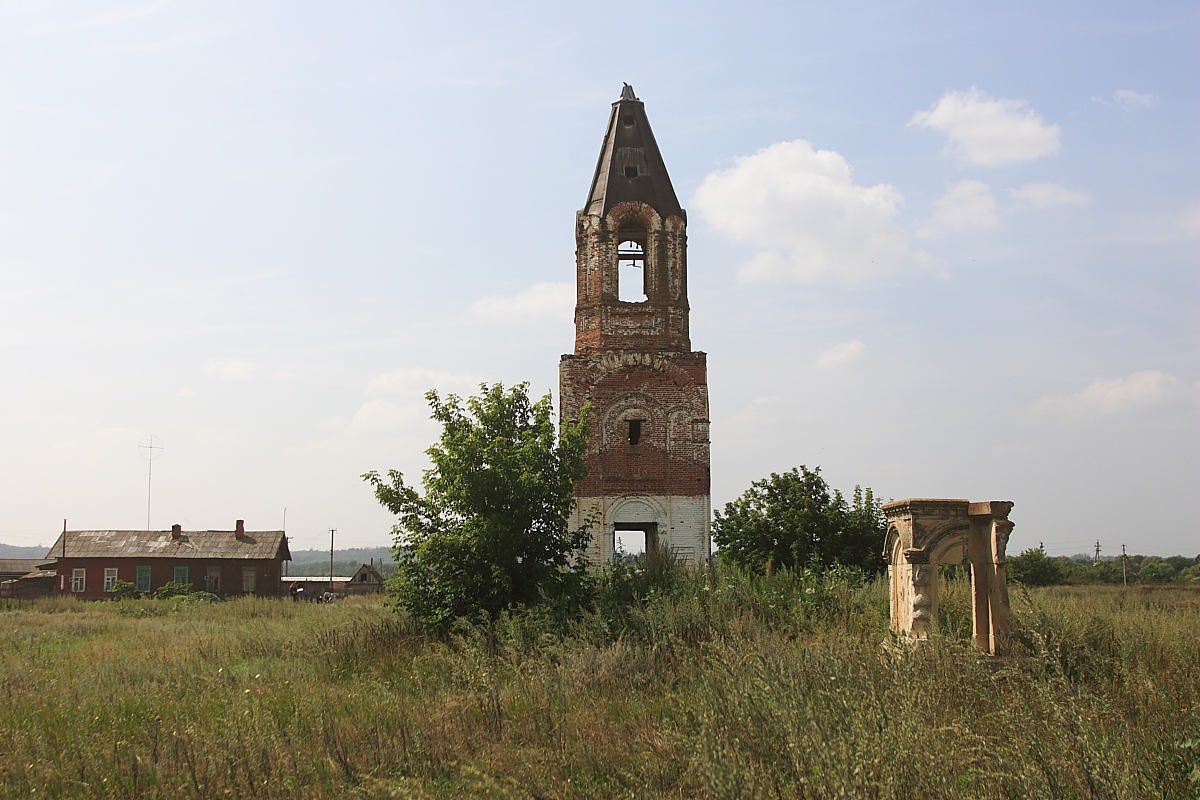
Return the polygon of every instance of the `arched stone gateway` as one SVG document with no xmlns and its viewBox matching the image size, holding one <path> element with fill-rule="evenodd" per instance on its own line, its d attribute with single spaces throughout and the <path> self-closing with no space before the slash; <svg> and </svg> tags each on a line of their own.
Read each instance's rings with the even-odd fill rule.
<svg viewBox="0 0 1200 800">
<path fill-rule="evenodd" d="M 973 596 L 973 627 L 975 645 L 989 653 L 996 654 L 998 634 L 1007 633 L 1009 625 L 1009 601 L 1006 583 L 1006 547 L 1013 525 L 1007 518 L 1014 503 L 1005 501 L 973 502 L 955 499 L 908 499 L 885 504 L 883 510 L 888 522 L 884 556 L 889 565 L 891 626 L 896 634 L 925 639 L 937 617 L 938 601 L 937 566 L 941 564 L 962 564 L 965 558 L 971 565 Z"/>
</svg>

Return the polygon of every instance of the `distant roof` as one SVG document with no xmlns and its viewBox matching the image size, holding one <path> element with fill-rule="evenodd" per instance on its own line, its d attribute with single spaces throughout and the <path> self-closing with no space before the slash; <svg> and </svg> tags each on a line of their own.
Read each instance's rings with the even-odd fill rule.
<svg viewBox="0 0 1200 800">
<path fill-rule="evenodd" d="M 352 579 L 360 579 L 359 582 L 362 582 L 360 576 L 365 574 L 371 578 L 371 582 L 379 583 L 383 583 L 384 579 L 381 573 L 371 565 L 364 563 L 360 567 L 355 573 Z"/>
<path fill-rule="evenodd" d="M 588 198 L 582 213 L 604 217 L 618 203 L 635 200 L 647 203 L 664 219 L 674 214 L 686 222 L 686 214 L 679 203 L 641 101 L 637 99 L 631 86 L 625 84 L 619 99 L 614 102 Z"/>
<path fill-rule="evenodd" d="M 12 575 L 19 574 L 23 575 L 30 572 L 36 571 L 40 565 L 46 563 L 47 559 L 0 559 L 0 574 L 8 574 Z"/>
<path fill-rule="evenodd" d="M 243 538 L 237 538 L 234 531 L 181 531 L 177 540 L 171 531 L 85 530 L 62 532 L 47 554 L 48 559 L 64 557 L 64 537 L 66 537 L 65 558 L 108 558 L 121 557 L 187 559 L 291 559 L 284 531 L 245 531 Z"/>
</svg>

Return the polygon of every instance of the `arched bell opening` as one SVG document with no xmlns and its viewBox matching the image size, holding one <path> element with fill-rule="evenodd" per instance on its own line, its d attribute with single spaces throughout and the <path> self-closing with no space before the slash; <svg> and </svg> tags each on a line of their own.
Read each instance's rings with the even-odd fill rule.
<svg viewBox="0 0 1200 800">
<path fill-rule="evenodd" d="M 626 222 L 621 225 L 618 232 L 617 261 L 618 299 L 623 302 L 641 303 L 647 301 L 647 230 L 636 222 Z"/>
</svg>

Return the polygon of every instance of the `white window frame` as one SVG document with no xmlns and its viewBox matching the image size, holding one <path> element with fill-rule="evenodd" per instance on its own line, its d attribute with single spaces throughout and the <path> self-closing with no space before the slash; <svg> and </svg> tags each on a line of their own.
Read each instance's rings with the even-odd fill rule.
<svg viewBox="0 0 1200 800">
<path fill-rule="evenodd" d="M 72 570 L 71 583 L 71 589 L 72 593 L 83 593 L 86 588 L 86 568 L 75 568 Z"/>
<path fill-rule="evenodd" d="M 113 592 L 118 578 L 118 572 L 117 568 L 114 567 L 110 568 L 104 568 L 104 592 L 109 593 Z"/>
<path fill-rule="evenodd" d="M 242 571 L 242 589 L 243 593 L 252 594 L 256 592 L 257 574 L 256 568 L 246 568 L 244 567 Z"/>
</svg>

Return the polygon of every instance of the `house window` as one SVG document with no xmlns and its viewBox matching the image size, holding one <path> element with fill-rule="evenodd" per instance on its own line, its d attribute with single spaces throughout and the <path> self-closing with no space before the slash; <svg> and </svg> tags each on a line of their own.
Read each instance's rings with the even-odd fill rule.
<svg viewBox="0 0 1200 800">
<path fill-rule="evenodd" d="M 151 567 L 147 565 L 142 566 L 137 566 L 136 571 L 136 591 L 146 593 L 151 592 Z"/>
<path fill-rule="evenodd" d="M 221 567 L 208 567 L 205 579 L 205 590 L 211 593 L 219 594 L 220 590 L 220 581 Z"/>
<path fill-rule="evenodd" d="M 242 591 L 245 593 L 254 593 L 256 590 L 256 572 L 255 568 L 243 568 L 242 574 L 243 580 L 243 587 Z"/>
<path fill-rule="evenodd" d="M 72 569 L 71 591 L 75 593 L 81 593 L 85 591 L 86 580 L 86 570 L 82 568 Z"/>
<path fill-rule="evenodd" d="M 189 584 L 189 568 L 186 566 L 175 566 L 173 570 L 173 582 L 178 585 Z"/>
<path fill-rule="evenodd" d="M 113 592 L 118 579 L 117 575 L 118 571 L 117 568 L 104 568 L 104 592 L 109 593 Z"/>
</svg>

